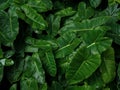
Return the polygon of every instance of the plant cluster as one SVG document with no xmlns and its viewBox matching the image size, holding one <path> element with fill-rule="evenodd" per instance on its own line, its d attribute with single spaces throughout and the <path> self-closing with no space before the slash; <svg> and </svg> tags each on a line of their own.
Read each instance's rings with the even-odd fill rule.
<svg viewBox="0 0 120 90">
<path fill-rule="evenodd" d="M 120 90 L 120 66 L 119 62 L 120 56 L 120 15 L 119 0 L 1 0 L 0 3 L 0 90 L 116 90 Z"/>
</svg>

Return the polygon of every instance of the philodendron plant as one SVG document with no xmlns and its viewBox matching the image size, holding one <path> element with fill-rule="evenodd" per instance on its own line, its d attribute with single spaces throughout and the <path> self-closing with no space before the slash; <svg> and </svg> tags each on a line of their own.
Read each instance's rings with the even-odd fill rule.
<svg viewBox="0 0 120 90">
<path fill-rule="evenodd" d="M 120 15 L 119 0 L 1 0 L 0 3 L 0 90 L 116 90 L 120 90 L 120 66 L 119 62 L 120 56 Z"/>
</svg>

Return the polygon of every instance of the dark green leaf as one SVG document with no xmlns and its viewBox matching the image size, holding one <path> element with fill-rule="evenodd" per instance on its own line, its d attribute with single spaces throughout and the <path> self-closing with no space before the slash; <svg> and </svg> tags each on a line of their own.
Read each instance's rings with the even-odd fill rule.
<svg viewBox="0 0 120 90">
<path fill-rule="evenodd" d="M 7 74 L 7 78 L 11 84 L 12 83 L 13 83 L 19 80 L 20 80 L 21 75 L 23 71 L 24 63 L 24 59 L 19 57 L 20 58 L 16 58 L 14 62 L 14 66 L 13 64 L 8 70 Z"/>
<path fill-rule="evenodd" d="M 64 90 L 97 90 L 95 89 L 89 85 L 84 85 L 82 86 L 70 86 L 66 89 Z"/>
<path fill-rule="evenodd" d="M 67 72 L 66 73 L 66 79 L 67 79 L 69 84 L 75 84 L 82 81 L 87 78 L 91 76 L 93 72 L 95 72 L 96 69 L 100 66 L 101 62 L 100 55 L 98 54 L 92 55 L 87 48 L 83 47 L 84 48 L 79 48 L 76 52 L 74 56 L 73 54 L 72 60 L 69 67 Z M 89 68 L 90 67 L 92 68 Z"/>
<path fill-rule="evenodd" d="M 80 32 L 80 33 L 89 31 L 93 30 L 93 29 L 105 24 L 106 23 L 111 19 L 111 17 L 103 16 L 102 17 L 98 17 L 86 20 L 84 20 L 81 22 L 76 22 L 74 21 L 65 25 L 65 26 L 61 28 L 61 32 L 62 34 L 66 32 Z"/>
<path fill-rule="evenodd" d="M 74 15 L 73 14 L 76 12 L 70 7 L 67 8 L 57 12 L 55 15 L 62 17 Z"/>
<path fill-rule="evenodd" d="M 106 31 L 102 30 L 92 30 L 94 31 L 89 31 L 85 33 L 82 37 L 83 38 L 83 42 L 87 45 L 87 48 L 90 48 L 93 53 L 98 53 L 96 52 L 101 53 L 111 46 L 112 42 L 112 40 L 110 38 L 104 37 L 104 35 Z"/>
<path fill-rule="evenodd" d="M 107 52 L 106 50 L 102 55 L 102 59 L 103 61 L 100 67 L 101 75 L 104 82 L 104 83 L 108 83 L 112 81 L 114 78 L 116 73 L 115 72 L 116 70 L 115 65 L 115 61 L 114 52 L 113 48 L 109 48 L 108 50 L 107 48 Z"/>
<path fill-rule="evenodd" d="M 52 51 L 47 51 L 49 52 L 45 52 L 45 60 L 44 58 L 43 63 L 47 71 L 50 75 L 54 77 L 56 75 L 57 71 L 56 64 L 53 53 Z"/>
<path fill-rule="evenodd" d="M 22 7 L 21 5 L 21 9 L 25 12 L 25 14 L 27 17 L 28 18 L 33 22 L 32 25 L 33 28 L 40 30 L 44 30 L 46 28 L 47 24 L 47 23 L 41 15 L 37 13 L 37 11 L 32 8 L 31 7 L 27 5 L 23 5 Z M 32 13 L 31 14 L 31 12 L 32 12 Z M 39 31 L 38 30 L 38 32 L 39 32 Z"/>
<path fill-rule="evenodd" d="M 18 21 L 17 14 L 16 16 L 15 8 L 11 8 L 9 11 L 9 14 L 5 13 L 7 12 L 1 11 L 0 14 L 0 22 L 1 20 L 0 27 L 0 38 L 1 36 L 0 40 L 2 41 L 2 43 L 8 46 L 12 45 L 14 40 L 15 40 L 18 33 L 19 26 Z"/>
<path fill-rule="evenodd" d="M 26 57 L 25 62 L 24 72 L 23 75 L 25 77 L 29 77 L 27 78 L 32 77 L 39 83 L 42 84 L 46 81 L 45 80 L 44 76 L 45 78 L 44 74 L 44 70 L 43 70 L 41 61 L 38 54 L 36 53 L 35 53 L 31 56 L 33 57 Z"/>
<path fill-rule="evenodd" d="M 99 6 L 102 0 L 89 0 L 89 1 L 91 5 L 91 6 L 95 8 Z"/>
<path fill-rule="evenodd" d="M 47 31 L 52 37 L 56 36 L 60 27 L 60 25 L 61 17 L 59 16 L 50 15 L 48 18 L 48 23 L 49 21 L 48 26 L 48 31 Z"/>
<path fill-rule="evenodd" d="M 4 67 L 0 62 L 0 83 L 2 79 L 3 77 L 3 73 Z"/>
<path fill-rule="evenodd" d="M 111 24 L 110 27 L 111 25 L 111 29 L 107 34 L 107 36 L 111 37 L 113 39 L 115 43 L 120 45 L 120 25 L 118 24 Z"/>
<path fill-rule="evenodd" d="M 37 80 L 36 80 L 33 78 L 27 78 L 23 77 L 20 81 L 20 86 L 21 90 L 38 90 L 38 87 Z"/>
<path fill-rule="evenodd" d="M 13 84 L 10 88 L 10 90 L 17 90 L 17 84 Z"/>
<path fill-rule="evenodd" d="M 52 9 L 53 6 L 51 0 L 28 0 L 28 3 L 27 4 L 31 7 L 38 11 L 39 12 L 45 12 Z"/>
</svg>

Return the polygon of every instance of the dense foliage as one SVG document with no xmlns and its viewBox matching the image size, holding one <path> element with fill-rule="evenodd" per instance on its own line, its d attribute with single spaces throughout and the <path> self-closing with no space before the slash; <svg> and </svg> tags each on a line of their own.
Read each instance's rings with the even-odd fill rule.
<svg viewBox="0 0 120 90">
<path fill-rule="evenodd" d="M 120 65 L 119 61 L 120 57 L 120 15 L 119 0 L 0 0 L 0 90 L 120 90 Z"/>
</svg>

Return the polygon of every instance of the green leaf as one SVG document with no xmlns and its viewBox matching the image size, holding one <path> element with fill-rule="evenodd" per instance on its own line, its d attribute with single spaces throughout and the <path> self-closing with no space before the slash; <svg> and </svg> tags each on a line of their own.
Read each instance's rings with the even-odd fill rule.
<svg viewBox="0 0 120 90">
<path fill-rule="evenodd" d="M 93 53 L 101 53 L 111 46 L 112 42 L 112 40 L 110 38 L 106 37 L 104 37 L 106 31 L 102 30 L 94 30 L 86 32 L 83 36 L 82 34 L 83 41 L 87 46 L 87 48 L 90 48 Z"/>
<path fill-rule="evenodd" d="M 54 14 L 61 17 L 63 17 L 70 16 L 74 14 L 76 12 L 70 7 L 67 8 L 62 10 L 61 10 Z"/>
<path fill-rule="evenodd" d="M 81 44 L 81 39 L 77 38 L 75 39 L 70 43 L 69 43 L 66 45 L 58 49 L 55 53 L 55 58 L 63 58 L 68 55 L 72 53 L 77 46 L 79 46 L 80 42 Z M 62 43 L 61 44 L 65 43 L 64 42 L 64 40 L 64 38 L 62 42 L 64 43 Z M 72 39 L 72 38 L 71 37 L 71 39 Z M 70 42 L 70 41 L 69 40 L 69 42 Z"/>
<path fill-rule="evenodd" d="M 91 53 L 90 52 L 87 48 L 83 47 L 81 48 L 79 48 L 76 52 L 74 56 L 73 54 L 72 60 L 66 73 L 66 79 L 67 79 L 69 84 L 75 84 L 84 80 L 85 79 L 86 79 L 91 76 L 100 65 L 101 63 L 100 55 L 99 54 L 95 54 L 95 55 Z"/>
<path fill-rule="evenodd" d="M 14 65 L 13 65 L 9 68 L 7 70 L 7 75 L 6 73 L 7 77 L 7 78 L 11 84 L 12 83 L 19 81 L 22 73 L 23 71 L 24 63 L 24 59 L 20 57 L 18 57 L 13 59 L 16 59 L 14 61 Z"/>
<path fill-rule="evenodd" d="M 27 5 L 22 5 L 21 8 L 24 12 L 27 17 L 28 18 L 34 23 L 31 23 L 33 28 L 38 29 L 38 31 L 39 33 L 39 30 L 43 30 L 47 27 L 47 23 L 41 15 L 37 13 L 37 11 Z"/>
<path fill-rule="evenodd" d="M 29 46 L 28 44 L 25 48 L 25 52 L 32 52 L 30 53 L 34 52 L 38 52 L 38 48 L 37 47 Z"/>
<path fill-rule="evenodd" d="M 107 36 L 108 36 L 113 39 L 115 43 L 120 45 L 120 25 L 118 24 L 112 24 L 110 25 L 111 29 L 108 33 L 107 31 Z"/>
<path fill-rule="evenodd" d="M 78 6 L 78 9 L 76 14 L 72 17 L 70 19 L 77 21 L 82 21 L 80 20 L 88 19 L 94 15 L 94 11 L 91 7 L 87 7 L 87 6 L 84 2 L 80 2 Z"/>
<path fill-rule="evenodd" d="M 95 8 L 99 6 L 102 0 L 89 0 L 91 6 Z"/>
<path fill-rule="evenodd" d="M 47 32 L 52 36 L 50 37 L 55 37 L 57 34 L 60 27 L 61 16 L 60 18 L 60 16 L 56 16 L 51 14 L 48 18 L 48 28 Z"/>
<path fill-rule="evenodd" d="M 111 5 L 106 8 L 106 9 L 101 12 L 99 12 L 97 16 L 112 16 L 112 17 L 109 21 L 109 23 L 113 23 L 119 20 L 120 18 L 120 12 L 119 14 L 120 10 L 120 7 L 119 9 L 118 4 L 113 4 Z"/>
<path fill-rule="evenodd" d="M 45 12 L 52 9 L 53 5 L 52 6 L 52 1 L 50 0 L 29 0 L 27 4 L 31 7 L 38 11 L 39 12 Z"/>
<path fill-rule="evenodd" d="M 97 90 L 92 87 L 93 86 L 88 85 L 85 85 L 81 86 L 70 86 L 64 90 Z"/>
<path fill-rule="evenodd" d="M 3 52 L 1 48 L 0 51 L 0 58 L 3 58 Z"/>
<path fill-rule="evenodd" d="M 47 87 L 48 89 L 47 83 L 43 84 L 42 84 L 40 88 L 39 86 L 39 90 L 48 90 Z"/>
<path fill-rule="evenodd" d="M 76 38 L 76 34 L 75 33 L 67 32 L 69 33 L 65 33 L 58 38 L 57 41 L 58 45 L 60 48 L 69 44 Z"/>
<path fill-rule="evenodd" d="M 34 68 L 34 72 L 33 76 L 37 81 L 38 83 L 42 83 L 42 85 L 45 81 L 44 78 L 45 80 L 44 75 L 44 70 L 43 70 L 41 61 L 39 57 L 39 54 L 38 53 L 34 53 L 32 56 L 32 58 L 34 61 L 33 60 Z"/>
<path fill-rule="evenodd" d="M 10 66 L 14 64 L 14 61 L 11 59 L 7 59 L 3 58 L 5 59 L 0 59 L 0 63 L 4 66 Z"/>
<path fill-rule="evenodd" d="M 49 51 L 49 47 L 53 47 L 51 48 L 56 49 L 58 46 L 55 41 L 51 40 L 46 40 L 40 39 L 36 39 L 29 37 L 27 38 L 26 38 L 25 42 L 35 48 L 39 48 L 43 49 L 47 51 Z"/>
<path fill-rule="evenodd" d="M 3 10 L 7 9 L 9 7 L 12 0 L 0 0 L 0 11 Z"/>
<path fill-rule="evenodd" d="M 13 50 L 9 50 L 5 52 L 4 53 L 4 57 L 7 58 L 8 58 L 12 57 L 15 53 L 15 51 Z"/>
<path fill-rule="evenodd" d="M 30 78 L 22 77 L 22 79 L 20 81 L 20 86 L 21 90 L 38 90 L 38 85 L 37 80 L 33 79 L 35 78 Z"/>
<path fill-rule="evenodd" d="M 95 88 L 95 90 L 101 90 L 104 86 L 105 88 L 105 84 L 101 76 L 101 74 L 98 69 L 94 74 L 91 75 L 93 76 L 89 76 L 91 77 L 87 79 L 86 82 L 91 86 Z"/>
<path fill-rule="evenodd" d="M 3 73 L 4 67 L 0 62 L 0 83 L 2 79 L 3 77 Z"/>
<path fill-rule="evenodd" d="M 43 61 L 43 63 L 47 72 L 52 76 L 55 77 L 55 76 L 57 72 L 56 64 L 53 53 L 50 49 L 50 51 L 45 52 L 45 57 Z"/>
<path fill-rule="evenodd" d="M 102 59 L 103 61 L 100 67 L 100 70 L 102 78 L 104 82 L 104 83 L 108 83 L 112 81 L 115 77 L 116 73 L 115 74 L 116 70 L 115 61 L 114 52 L 113 48 L 109 48 L 108 50 L 107 48 L 107 52 L 106 50 L 102 55 Z"/>
<path fill-rule="evenodd" d="M 83 32 L 85 32 L 93 30 L 93 29 L 105 24 L 111 19 L 111 17 L 103 16 L 99 17 L 98 17 L 90 19 L 84 20 L 81 22 L 76 22 L 74 21 L 67 24 L 61 28 L 60 33 L 65 34 L 63 33 L 70 32 L 80 32 L 80 34 Z"/>
<path fill-rule="evenodd" d="M 19 26 L 18 21 L 18 20 L 17 16 L 15 12 L 15 8 L 11 8 L 9 11 L 9 14 L 8 14 L 5 12 L 4 11 L 0 11 L 0 22 L 1 20 L 0 27 L 0 38 L 1 36 L 0 40 L 2 41 L 2 43 L 8 46 L 11 46 L 12 45 L 14 40 L 15 40 L 18 33 Z"/>
<path fill-rule="evenodd" d="M 53 81 L 51 87 L 50 86 L 49 90 L 63 90 L 63 89 L 60 83 L 55 81 Z"/>
<path fill-rule="evenodd" d="M 24 71 L 23 76 L 28 78 L 31 77 L 35 79 L 38 83 L 43 84 L 45 81 L 44 70 L 43 70 L 41 61 L 39 57 L 38 53 L 34 53 L 31 58 L 30 56 L 26 57 L 25 62 Z"/>
<path fill-rule="evenodd" d="M 17 90 L 17 84 L 13 84 L 10 88 L 10 90 Z"/>
</svg>

